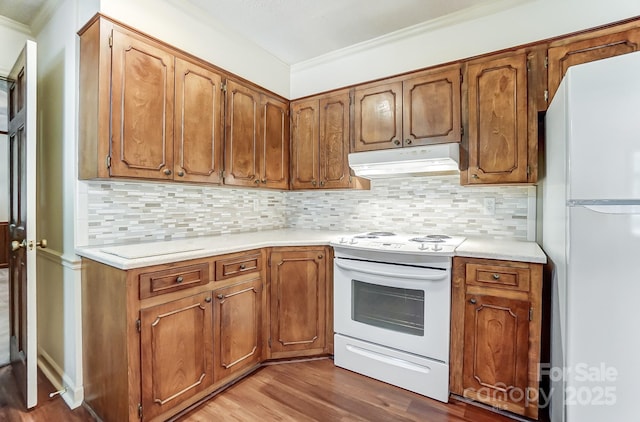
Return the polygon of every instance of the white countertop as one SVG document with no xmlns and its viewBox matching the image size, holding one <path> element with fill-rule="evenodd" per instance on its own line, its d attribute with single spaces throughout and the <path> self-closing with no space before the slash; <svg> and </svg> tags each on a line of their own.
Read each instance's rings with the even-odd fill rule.
<svg viewBox="0 0 640 422">
<path fill-rule="evenodd" d="M 213 236 L 190 238 L 166 241 L 107 246 L 83 247 L 76 248 L 76 254 L 124 270 L 225 254 L 266 247 L 328 245 L 331 240 L 354 233 L 318 230 L 282 229 L 278 230 L 261 231 Z"/>
<path fill-rule="evenodd" d="M 517 261 L 536 263 L 547 263 L 547 257 L 537 243 L 529 241 L 501 240 L 482 238 L 477 238 L 469 237 L 461 245 L 456 248 L 455 255 L 465 257 Z"/>
<path fill-rule="evenodd" d="M 225 254 L 266 247 L 328 245 L 331 240 L 354 234 L 350 233 L 322 230 L 281 229 L 233 234 L 131 244 L 88 247 L 77 247 L 76 254 L 124 270 Z M 519 261 L 537 263 L 546 263 L 546 257 L 540 247 L 534 242 L 488 239 L 490 238 L 467 238 L 455 251 L 456 256 Z"/>
</svg>

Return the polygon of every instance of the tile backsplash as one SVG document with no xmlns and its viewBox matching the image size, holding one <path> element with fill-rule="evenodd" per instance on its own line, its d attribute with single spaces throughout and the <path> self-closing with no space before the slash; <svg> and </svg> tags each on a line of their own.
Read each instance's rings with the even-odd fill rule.
<svg viewBox="0 0 640 422">
<path fill-rule="evenodd" d="M 443 233 L 468 236 L 473 235 L 522 240 L 530 237 L 535 214 L 535 187 L 512 186 L 460 187 L 458 176 L 432 176 L 373 180 L 370 191 L 294 191 L 288 192 L 248 189 L 234 189 L 194 185 L 135 182 L 95 181 L 86 182 L 86 201 L 87 245 L 102 245 L 124 242 L 161 240 L 290 227 L 296 228 L 352 231 L 381 230 L 427 233 Z M 495 213 L 489 216 L 484 213 L 484 198 L 495 199 Z"/>
</svg>

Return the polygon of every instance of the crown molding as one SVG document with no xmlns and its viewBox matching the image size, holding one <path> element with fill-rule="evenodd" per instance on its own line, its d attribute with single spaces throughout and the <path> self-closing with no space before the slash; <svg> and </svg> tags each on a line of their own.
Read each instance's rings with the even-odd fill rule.
<svg viewBox="0 0 640 422">
<path fill-rule="evenodd" d="M 359 43 L 337 50 L 297 63 L 291 65 L 291 74 L 318 66 L 369 50 L 421 35 L 441 28 L 458 24 L 518 6 L 536 0 L 498 0 L 490 3 L 478 5 L 431 20 L 398 30 L 388 34 Z"/>
<path fill-rule="evenodd" d="M 29 26 L 0 15 L 0 25 L 24 34 L 30 36 L 31 36 L 31 30 Z"/>
</svg>

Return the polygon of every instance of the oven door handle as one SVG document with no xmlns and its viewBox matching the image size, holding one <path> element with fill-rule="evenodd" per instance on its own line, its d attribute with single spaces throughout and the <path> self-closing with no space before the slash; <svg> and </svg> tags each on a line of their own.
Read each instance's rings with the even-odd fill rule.
<svg viewBox="0 0 640 422">
<path fill-rule="evenodd" d="M 380 271 L 373 269 L 359 267 L 361 266 L 346 265 L 336 259 L 334 262 L 336 266 L 344 270 L 380 276 L 384 277 L 399 278 L 418 280 L 428 280 L 430 281 L 447 280 L 447 274 L 445 270 L 440 274 L 433 274 L 429 275 L 408 273 L 400 271 L 396 272 L 390 272 Z"/>
</svg>

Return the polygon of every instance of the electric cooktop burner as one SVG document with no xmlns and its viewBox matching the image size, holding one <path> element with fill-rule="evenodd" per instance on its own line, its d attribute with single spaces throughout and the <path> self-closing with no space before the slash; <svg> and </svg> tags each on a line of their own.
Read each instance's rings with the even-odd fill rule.
<svg viewBox="0 0 640 422">
<path fill-rule="evenodd" d="M 451 237 L 446 235 L 439 235 L 435 234 L 437 235 L 429 235 L 421 237 L 417 237 L 409 239 L 410 241 L 424 243 L 444 243 L 447 239 L 451 239 Z"/>
<path fill-rule="evenodd" d="M 371 232 L 364 234 L 354 236 L 354 238 L 361 239 L 376 239 L 380 237 L 395 236 L 395 233 L 382 231 L 377 231 L 375 232 Z"/>
</svg>

